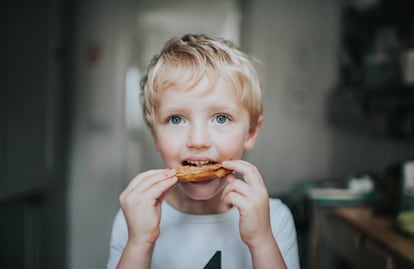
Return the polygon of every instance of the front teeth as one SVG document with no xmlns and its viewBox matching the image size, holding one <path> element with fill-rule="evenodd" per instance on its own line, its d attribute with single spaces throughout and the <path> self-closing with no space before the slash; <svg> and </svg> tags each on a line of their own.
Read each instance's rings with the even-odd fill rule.
<svg viewBox="0 0 414 269">
<path fill-rule="evenodd" d="M 199 166 L 209 164 L 214 162 L 208 161 L 196 161 L 186 160 L 188 161 L 184 161 L 183 164 L 186 165 Z"/>
</svg>

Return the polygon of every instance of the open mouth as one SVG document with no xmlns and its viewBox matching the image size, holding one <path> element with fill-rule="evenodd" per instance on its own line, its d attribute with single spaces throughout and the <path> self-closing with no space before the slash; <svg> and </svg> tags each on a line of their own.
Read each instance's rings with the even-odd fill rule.
<svg viewBox="0 0 414 269">
<path fill-rule="evenodd" d="M 205 160 L 203 161 L 196 161 L 186 160 L 182 162 L 182 165 L 185 166 L 200 166 L 212 164 L 216 164 L 217 162 Z"/>
</svg>

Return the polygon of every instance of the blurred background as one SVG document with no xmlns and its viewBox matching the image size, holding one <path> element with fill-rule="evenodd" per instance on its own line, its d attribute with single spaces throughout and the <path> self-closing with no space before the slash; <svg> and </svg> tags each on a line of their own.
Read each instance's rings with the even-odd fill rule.
<svg viewBox="0 0 414 269">
<path fill-rule="evenodd" d="M 263 175 L 271 196 L 282 198 L 292 209 L 298 229 L 302 267 L 311 268 L 310 254 L 314 246 L 312 222 L 315 218 L 309 205 L 308 186 L 343 187 L 350 180 L 363 174 L 374 187 L 371 191 L 378 191 L 381 181 L 388 183 L 382 190 L 392 190 L 380 203 L 393 218 L 401 209 L 401 197 L 409 192 L 400 191 L 407 161 L 414 160 L 414 25 L 412 1 L 370 0 L 208 0 L 120 0 L 50 1 L 7 0 L 0 3 L 1 36 L 0 49 L 1 70 L 0 121 L 0 268 L 104 268 L 107 260 L 112 221 L 119 207 L 117 197 L 132 177 L 144 169 L 164 167 L 154 150 L 151 138 L 144 125 L 138 100 L 140 77 L 152 56 L 161 49 L 166 40 L 190 32 L 225 37 L 232 40 L 255 59 L 264 90 L 264 125 L 255 149 L 244 157 L 257 166 Z M 333 261 L 327 268 L 352 268 L 349 264 L 336 265 Z"/>
</svg>

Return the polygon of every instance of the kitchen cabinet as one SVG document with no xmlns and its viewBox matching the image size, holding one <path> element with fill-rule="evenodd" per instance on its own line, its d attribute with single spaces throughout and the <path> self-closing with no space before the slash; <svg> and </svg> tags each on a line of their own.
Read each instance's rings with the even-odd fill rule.
<svg viewBox="0 0 414 269">
<path fill-rule="evenodd" d="M 366 207 L 323 207 L 315 205 L 313 217 L 312 236 L 312 240 L 310 246 L 310 260 L 309 268 L 322 268 L 322 254 L 324 248 L 329 248 L 341 259 L 347 263 L 350 268 L 373 268 L 396 269 L 414 268 L 414 239 L 400 233 L 395 229 L 394 220 L 388 217 L 377 215 L 372 208 Z"/>
<path fill-rule="evenodd" d="M 406 86 L 396 85 L 392 86 L 379 88 L 357 87 L 342 89 L 338 89 L 331 94 L 329 104 L 329 116 L 332 123 L 336 126 L 366 134 L 401 141 L 414 141 L 414 86 Z"/>
</svg>

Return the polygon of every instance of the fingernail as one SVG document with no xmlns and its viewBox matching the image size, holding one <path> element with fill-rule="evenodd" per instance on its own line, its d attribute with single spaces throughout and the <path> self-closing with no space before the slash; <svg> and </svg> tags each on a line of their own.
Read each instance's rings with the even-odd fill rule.
<svg viewBox="0 0 414 269">
<path fill-rule="evenodd" d="M 169 168 L 165 169 L 164 174 L 166 177 L 170 177 L 174 175 L 175 175 L 175 171 L 171 169 L 167 169 Z"/>
</svg>

